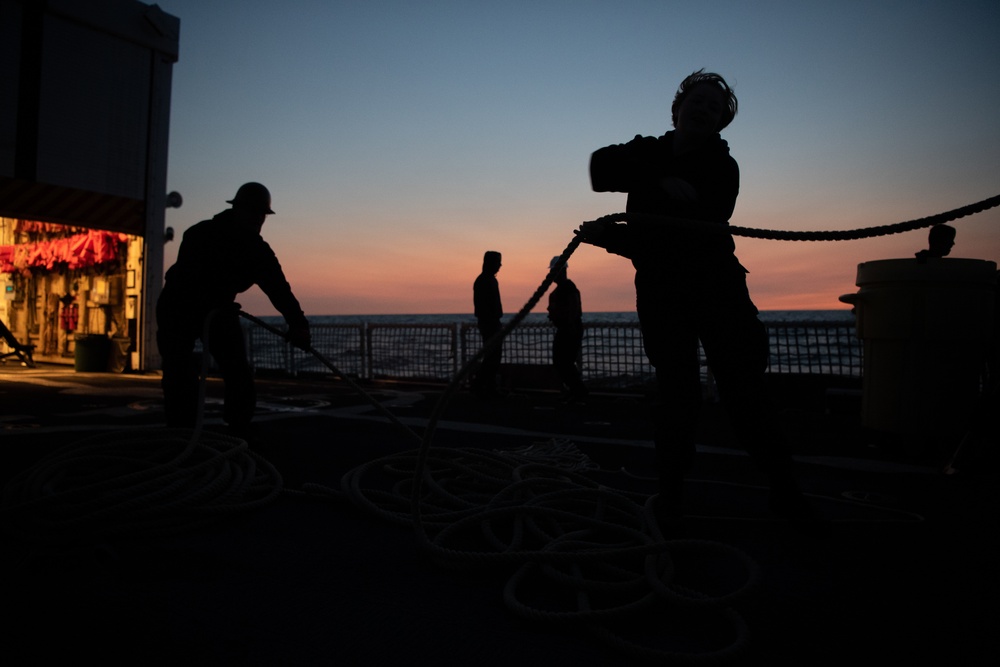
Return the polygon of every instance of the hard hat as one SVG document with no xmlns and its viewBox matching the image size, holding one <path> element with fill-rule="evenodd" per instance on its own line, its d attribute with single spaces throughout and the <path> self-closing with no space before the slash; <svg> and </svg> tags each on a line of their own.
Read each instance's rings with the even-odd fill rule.
<svg viewBox="0 0 1000 667">
<path fill-rule="evenodd" d="M 271 196 L 268 190 L 264 185 L 254 182 L 250 182 L 240 186 L 233 200 L 227 200 L 227 203 L 253 209 L 258 211 L 262 210 L 267 214 L 275 214 L 271 207 Z"/>
<path fill-rule="evenodd" d="M 560 259 L 560 256 L 555 256 L 557 257 L 553 257 L 550 261 L 549 268 L 550 270 L 554 268 L 557 264 L 559 259 Z M 566 263 L 563 268 L 568 268 L 568 263 Z"/>
</svg>

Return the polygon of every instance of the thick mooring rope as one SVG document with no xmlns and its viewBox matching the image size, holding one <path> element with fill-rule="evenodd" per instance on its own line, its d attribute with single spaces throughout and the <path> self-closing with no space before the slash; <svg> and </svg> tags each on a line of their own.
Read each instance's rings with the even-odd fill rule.
<svg viewBox="0 0 1000 667">
<path fill-rule="evenodd" d="M 705 233 L 717 233 L 753 238 L 783 241 L 842 241 L 866 239 L 917 230 L 953 221 L 1000 206 L 1000 194 L 976 203 L 927 217 L 891 224 L 849 230 L 807 231 L 774 230 L 744 227 L 725 224 L 713 224 L 702 221 L 634 213 L 617 213 L 599 218 L 595 221 L 608 223 L 625 222 L 664 224 Z"/>
</svg>

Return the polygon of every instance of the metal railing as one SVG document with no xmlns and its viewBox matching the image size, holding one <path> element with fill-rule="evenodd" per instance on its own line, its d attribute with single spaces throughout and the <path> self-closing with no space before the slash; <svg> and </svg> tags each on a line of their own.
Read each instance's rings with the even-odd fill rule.
<svg viewBox="0 0 1000 667">
<path fill-rule="evenodd" d="M 440 324 L 360 324 L 316 324 L 311 327 L 313 347 L 345 374 L 357 379 L 449 382 L 481 348 L 482 342 L 476 325 L 468 323 Z M 812 374 L 860 377 L 862 372 L 862 347 L 853 324 L 824 322 L 767 322 L 770 338 L 769 373 Z M 610 389 L 639 387 L 653 382 L 654 372 L 643 351 L 641 332 L 637 323 L 585 323 L 580 365 L 583 378 L 590 386 Z M 244 323 L 250 360 L 255 370 L 285 372 L 295 375 L 302 373 L 330 374 L 328 368 L 311 355 L 295 348 L 259 326 Z M 501 364 L 524 366 L 550 366 L 554 327 L 547 324 L 523 324 L 512 331 L 504 341 Z M 709 373 L 703 351 L 699 348 L 703 379 L 707 380 Z"/>
<path fill-rule="evenodd" d="M 859 377 L 863 374 L 862 343 L 857 337 L 855 325 L 851 323 L 807 322 L 768 323 L 770 342 L 769 373 L 802 373 Z"/>
</svg>

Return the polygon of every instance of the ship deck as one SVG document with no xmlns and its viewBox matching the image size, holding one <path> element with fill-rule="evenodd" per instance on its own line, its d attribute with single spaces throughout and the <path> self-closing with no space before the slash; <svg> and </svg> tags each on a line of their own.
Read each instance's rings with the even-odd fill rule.
<svg viewBox="0 0 1000 667">
<path fill-rule="evenodd" d="M 410 521 L 379 515 L 340 488 L 344 476 L 377 459 L 415 451 L 444 388 L 398 384 L 366 384 L 367 394 L 415 433 L 390 423 L 348 384 L 329 378 L 260 378 L 255 437 L 268 444 L 260 455 L 280 476 L 281 493 L 251 507 L 239 507 L 204 526 L 195 521 L 157 535 L 126 531 L 52 543 L 45 528 L 26 530 L 10 495 L 25 485 L 23 475 L 66 446 L 84 449 L 117 437 L 134 438 L 137 448 L 163 437 L 159 379 L 155 374 L 74 373 L 71 368 L 41 364 L 37 369 L 0 365 L 2 475 L 7 488 L 3 577 L 6 607 L 14 612 L 3 651 L 22 664 L 49 664 L 59 656 L 110 664 L 371 665 L 642 665 L 639 646 L 663 662 L 716 660 L 724 664 L 839 664 L 887 659 L 900 663 L 996 664 L 999 582 L 993 542 L 1000 505 L 994 422 L 968 443 L 953 475 L 941 472 L 957 439 L 886 436 L 861 425 L 859 392 L 806 378 L 775 378 L 770 385 L 782 428 L 793 446 L 797 478 L 830 523 L 819 530 L 800 531 L 767 514 L 765 481 L 733 440 L 718 405 L 705 405 L 698 458 L 686 486 L 685 518 L 664 529 L 680 591 L 700 590 L 684 602 L 662 600 L 623 615 L 580 612 L 578 605 L 617 604 L 605 593 L 565 595 L 534 573 L 519 579 L 517 559 L 443 557 L 480 549 L 467 534 L 455 545 L 429 550 Z M 596 394 L 579 403 L 564 403 L 552 392 L 518 391 L 486 403 L 460 390 L 448 402 L 429 442 L 436 452 L 550 451 L 568 443 L 590 467 L 570 474 L 640 503 L 654 489 L 648 396 L 620 393 Z M 205 432 L 220 433 L 221 382 L 208 380 Z M 751 584 L 745 592 L 715 609 L 702 609 L 697 602 Z M 69 484 L 57 480 L 37 484 L 42 496 Z M 50 520 L 57 533 L 74 511 Z M 73 508 L 93 498 L 75 498 Z"/>
</svg>

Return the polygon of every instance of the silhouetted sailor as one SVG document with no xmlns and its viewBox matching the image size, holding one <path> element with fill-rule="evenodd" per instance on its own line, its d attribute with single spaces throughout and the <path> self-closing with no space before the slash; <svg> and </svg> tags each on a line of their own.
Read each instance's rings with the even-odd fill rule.
<svg viewBox="0 0 1000 667">
<path fill-rule="evenodd" d="M 674 225 L 662 219 L 630 221 L 621 225 L 598 220 L 581 225 L 582 240 L 631 259 L 635 269 L 636 303 L 645 351 L 656 372 L 660 402 L 655 416 L 655 439 L 660 491 L 656 506 L 660 517 L 681 513 L 683 478 L 693 463 L 699 411 L 702 401 L 698 347 L 700 339 L 737 436 L 756 462 L 770 475 L 772 511 L 791 519 L 810 518 L 811 512 L 792 476 L 790 452 L 771 422 L 771 412 L 764 399 L 763 378 L 769 355 L 769 338 L 746 288 L 746 271 L 736 257 L 734 239 L 726 230 L 739 190 L 739 169 L 720 133 L 735 118 L 738 100 L 722 76 L 700 70 L 682 81 L 671 106 L 674 129 L 659 137 L 637 136 L 626 144 L 608 146 L 593 153 L 589 167 L 594 191 L 628 193 L 626 212 L 692 220 L 691 226 Z"/>
<path fill-rule="evenodd" d="M 922 263 L 929 258 L 941 258 L 947 256 L 954 245 L 956 234 L 955 228 L 945 224 L 939 224 L 931 227 L 928 236 L 928 248 L 920 251 L 915 254 L 918 261 Z"/>
<path fill-rule="evenodd" d="M 246 183 L 238 189 L 231 208 L 193 226 L 184 233 L 175 264 L 166 272 L 164 288 L 157 304 L 157 339 L 163 367 L 162 385 L 168 427 L 194 427 L 197 414 L 199 368 L 193 354 L 195 341 L 200 338 L 222 372 L 225 385 L 224 419 L 236 436 L 247 438 L 256 403 L 256 395 L 252 373 L 248 363 L 236 296 L 254 285 L 259 286 L 288 323 L 288 340 L 302 348 L 310 345 L 309 324 L 286 279 L 277 257 L 260 233 L 267 215 L 273 214 L 270 192 L 260 183 Z"/>
<path fill-rule="evenodd" d="M 582 345 L 583 331 L 581 294 L 575 284 L 567 275 L 568 264 L 564 264 L 553 277 L 556 287 L 549 295 L 548 308 L 548 318 L 556 328 L 552 350 L 554 367 L 561 381 L 566 388 L 565 399 L 570 400 L 581 398 L 589 392 L 582 381 L 577 362 Z M 550 270 L 554 268 L 559 258 L 555 256 L 550 263 Z"/>
<path fill-rule="evenodd" d="M 503 313 L 498 283 L 496 275 L 501 267 L 501 253 L 494 251 L 486 251 L 484 256 L 481 274 L 474 280 L 474 312 L 484 346 L 496 334 L 502 329 L 501 320 Z M 496 378 L 502 358 L 502 345 L 498 345 L 493 351 L 486 356 L 477 372 L 472 384 L 473 391 L 482 397 L 492 397 L 497 395 Z"/>
</svg>

